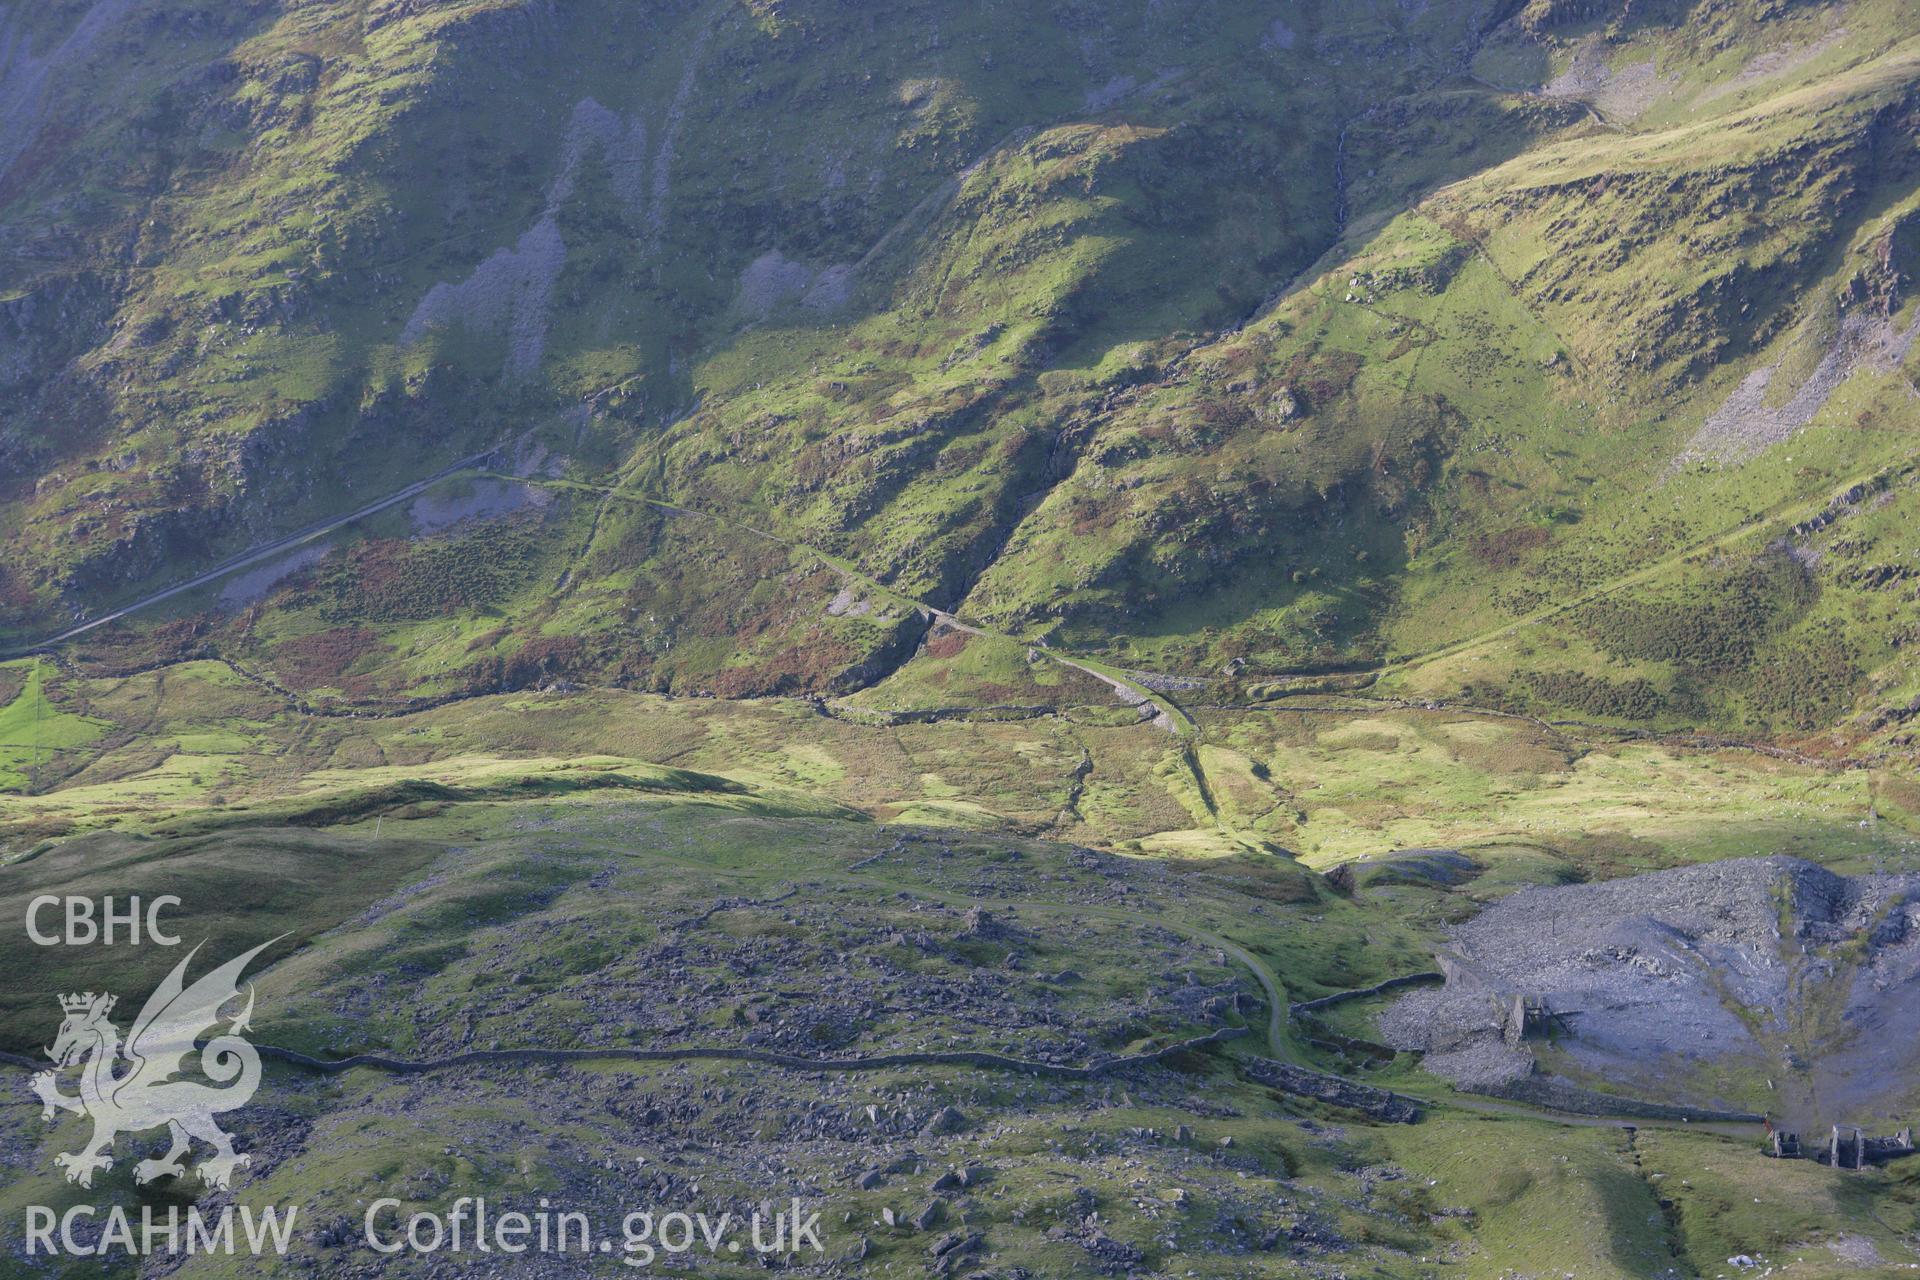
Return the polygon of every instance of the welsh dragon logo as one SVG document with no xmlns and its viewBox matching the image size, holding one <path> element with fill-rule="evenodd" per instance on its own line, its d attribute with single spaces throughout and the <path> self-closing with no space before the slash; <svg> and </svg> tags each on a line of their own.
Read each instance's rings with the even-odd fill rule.
<svg viewBox="0 0 1920 1280">
<path fill-rule="evenodd" d="M 123 1046 L 119 1031 L 108 1018 L 117 997 L 89 992 L 59 998 L 65 1017 L 53 1046 L 46 1051 L 58 1070 L 80 1065 L 78 1097 L 60 1093 L 56 1069 L 35 1074 L 31 1085 L 43 1103 L 43 1120 L 54 1121 L 57 1108 L 89 1116 L 95 1125 L 91 1139 L 80 1151 L 54 1156 L 69 1181 L 90 1188 L 96 1171 L 111 1168 L 116 1135 L 168 1127 L 172 1146 L 162 1158 L 141 1160 L 134 1169 L 138 1184 L 186 1173 L 182 1160 L 196 1138 L 215 1150 L 198 1164 L 199 1177 L 211 1187 L 227 1189 L 233 1169 L 250 1163 L 250 1156 L 235 1154 L 231 1138 L 214 1122 L 214 1116 L 244 1106 L 259 1088 L 261 1068 L 257 1050 L 240 1034 L 248 1029 L 254 996 L 249 986 L 245 1007 L 230 1019 L 224 1031 L 197 1044 L 203 1032 L 219 1032 L 222 1008 L 239 997 L 237 982 L 244 969 L 274 938 L 185 986 L 185 974 L 198 946 L 172 970 L 140 1011 Z M 214 1083 L 177 1078 L 195 1054 L 201 1074 Z M 123 1058 L 128 1069 L 116 1072 Z"/>
</svg>

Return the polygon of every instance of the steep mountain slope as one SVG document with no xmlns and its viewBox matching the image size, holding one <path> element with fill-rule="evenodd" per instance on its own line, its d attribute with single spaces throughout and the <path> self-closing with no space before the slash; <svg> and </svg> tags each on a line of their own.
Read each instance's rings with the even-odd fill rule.
<svg viewBox="0 0 1920 1280">
<path fill-rule="evenodd" d="M 21 642 L 502 441 L 491 478 L 460 480 L 285 559 L 87 641 L 110 667 L 211 650 L 245 658 L 310 697 L 414 698 L 566 677 L 726 695 L 865 688 L 911 701 L 1055 701 L 1067 690 L 1025 643 L 1155 672 L 1233 702 L 1341 671 L 1394 692 L 1665 726 L 1791 734 L 1848 723 L 1847 741 L 1897 747 L 1914 696 L 1911 389 L 1920 23 L 1899 3 L 1060 5 L 1048 9 L 800 2 L 650 6 L 464 2 L 214 6 L 99 1 L 9 13 L 0 248 L 9 354 L 0 366 L 4 625 Z M 1003 636 L 924 640 L 931 607 Z"/>
</svg>

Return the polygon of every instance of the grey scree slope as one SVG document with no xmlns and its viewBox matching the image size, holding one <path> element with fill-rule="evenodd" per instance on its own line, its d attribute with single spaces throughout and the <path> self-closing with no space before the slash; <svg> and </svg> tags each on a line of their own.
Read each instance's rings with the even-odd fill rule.
<svg viewBox="0 0 1920 1280">
<path fill-rule="evenodd" d="M 1914 1096 L 1920 1015 L 1920 874 L 1844 877 L 1797 858 L 1720 861 L 1602 883 L 1524 890 L 1458 927 L 1439 957 L 1447 984 L 1403 996 L 1380 1016 L 1381 1033 L 1395 1047 L 1426 1051 L 1426 1067 L 1466 1089 L 1510 1096 L 1536 1096 L 1568 1084 L 1649 1103 L 1761 1111 L 1798 1130 L 1903 1117 Z M 1507 1032 L 1516 995 L 1538 1003 L 1552 1019 L 1537 1019 L 1517 1043 Z"/>
</svg>

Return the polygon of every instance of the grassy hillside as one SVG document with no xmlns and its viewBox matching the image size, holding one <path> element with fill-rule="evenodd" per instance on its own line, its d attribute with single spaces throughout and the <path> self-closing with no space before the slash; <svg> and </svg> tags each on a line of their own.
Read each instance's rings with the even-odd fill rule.
<svg viewBox="0 0 1920 1280">
<path fill-rule="evenodd" d="M 49 0 L 0 6 L 0 917 L 40 895 L 177 895 L 171 926 L 212 955 L 278 939 L 259 965 L 256 1039 L 335 1067 L 356 1052 L 439 1067 L 320 1069 L 272 1057 L 246 1112 L 238 1198 L 300 1205 L 295 1258 L 197 1257 L 181 1275 L 441 1273 L 441 1261 L 358 1252 L 357 1227 L 376 1197 L 743 1211 L 790 1193 L 824 1211 L 830 1260 L 845 1275 L 1850 1276 L 1910 1269 L 1920 1234 L 1913 1158 L 1846 1173 L 1760 1155 L 1758 1126 L 1551 1112 L 1454 1090 L 1375 1021 L 1453 928 L 1507 894 L 1730 858 L 1788 853 L 1849 874 L 1920 867 L 1920 15 L 1907 0 Z M 82 1120 L 0 1108 L 0 1276 L 45 1274 L 16 1225 L 28 1205 L 220 1203 L 190 1181 L 137 1188 L 126 1149 L 92 1189 L 65 1183 L 50 1158 L 81 1141 Z M 177 957 L 0 938 L 0 1053 L 37 1057 L 55 1026 L 52 996 L 111 988 L 127 1015 Z M 1712 1107 L 1774 1107 L 1772 1076 L 1674 1058 L 1671 1088 Z M 1843 975 L 1904 917 L 1834 918 Z M 1419 1098 L 1421 1124 L 1394 1123 L 1358 1084 Z M 618 1256 L 552 1263 L 567 1274 L 625 1274 Z"/>
<path fill-rule="evenodd" d="M 270 1062 L 260 1095 L 230 1125 L 254 1161 L 235 1181 L 240 1203 L 300 1206 L 293 1258 L 281 1263 L 197 1255 L 185 1275 L 410 1271 L 358 1243 L 365 1203 L 384 1195 L 444 1214 L 453 1195 L 485 1194 L 499 1207 L 549 1197 L 609 1222 L 648 1197 L 740 1212 L 778 1186 L 821 1208 L 829 1253 L 856 1275 L 924 1267 L 929 1252 L 965 1239 L 970 1264 L 1089 1276 L 1121 1260 L 1140 1272 L 1293 1276 L 1307 1269 L 1430 1278 L 1441 1255 L 1458 1274 L 1710 1275 L 1744 1252 L 1809 1276 L 1853 1274 L 1863 1258 L 1901 1267 L 1916 1220 L 1912 1159 L 1857 1175 L 1760 1157 L 1757 1127 L 1580 1121 L 1458 1094 L 1375 1045 L 1365 1016 L 1284 1016 L 1270 1042 L 1272 999 L 1300 1000 L 1418 970 L 1448 923 L 1518 888 L 1745 850 L 1705 844 L 1730 818 L 1628 838 L 1555 836 L 1474 844 L 1465 881 L 1367 871 L 1342 884 L 1275 857 L 1116 858 L 1068 841 L 927 823 L 932 809 L 880 822 L 807 799 L 793 778 L 833 795 L 876 790 L 889 761 L 752 723 L 741 707 L 712 714 L 595 697 L 486 703 L 389 726 L 377 749 L 458 752 L 462 738 L 515 723 L 548 742 L 582 736 L 753 760 L 759 782 L 678 776 L 679 790 L 567 785 L 567 772 L 534 760 L 368 765 L 257 785 L 274 798 L 210 810 L 186 797 L 146 803 L 114 829 L 30 851 L 4 868 L 16 892 L 176 892 L 187 900 L 168 925 L 222 953 L 288 930 L 256 980 L 253 1039 L 326 1059 L 367 1051 L 410 1060 L 518 1049 L 608 1052 L 557 1062 L 480 1061 L 417 1076 L 361 1068 L 328 1077 Z M 64 1184 L 49 1157 L 80 1142 L 85 1122 L 17 1105 L 0 1122 L 0 1147 L 18 1173 L 0 1194 L 11 1275 L 47 1274 L 17 1253 L 24 1205 L 219 1203 L 191 1183 L 135 1188 L 126 1156 L 87 1190 Z M 111 986 L 132 1006 L 177 956 L 95 946 L 21 952 L 6 942 L 25 979 L 0 1010 L 0 1048 L 36 1054 L 62 992 Z M 649 1062 L 618 1050 L 754 1050 L 841 1062 L 891 1052 L 983 1052 L 1072 1066 L 1224 1029 L 1233 1037 L 1153 1066 L 1078 1081 L 948 1063 L 800 1070 L 721 1056 Z M 1292 771 L 1384 751 L 1397 731 L 1437 775 L 1519 765 L 1526 748 L 1490 734 L 1364 721 L 1295 742 Z M 1271 1054 L 1422 1096 L 1429 1110 L 1418 1125 L 1390 1124 L 1261 1085 L 1256 1061 Z M 1803 806 L 1807 851 L 1838 867 L 1912 866 L 1912 849 L 1858 830 L 1847 848 L 1831 796 Z M 414 787 L 350 803 L 343 782 L 400 776 Z M 925 741 L 905 740 L 923 769 L 939 754 Z M 1467 784 L 1452 802 L 1467 807 L 1488 788 Z M 1782 793 L 1816 784 L 1782 771 Z M 717 1258 L 713 1274 L 749 1274 Z"/>
<path fill-rule="evenodd" d="M 1212 701 L 1247 702 L 1311 673 L 1356 673 L 1387 691 L 1620 723 L 1783 736 L 1841 727 L 1843 747 L 1903 748 L 1910 668 L 1911 351 L 1917 34 L 1900 4 L 1572 6 L 1119 6 L 1028 22 L 1009 11 L 815 2 L 758 6 L 305 5 L 296 13 L 206 14 L 173 43 L 138 41 L 142 11 L 102 1 L 9 16 L 20 66 L 50 71 L 8 100 L 9 138 L 29 138 L 0 187 L 0 282 L 15 343 L 0 386 L 5 628 L 23 641 L 502 441 L 472 476 L 125 624 L 110 644 L 137 664 L 185 651 L 251 659 L 303 694 L 367 702 L 566 679 L 725 695 L 857 691 L 896 673 L 957 703 L 1044 701 L 1014 665 L 940 654 L 914 605 L 952 610 L 999 635 L 1193 683 Z"/>
</svg>

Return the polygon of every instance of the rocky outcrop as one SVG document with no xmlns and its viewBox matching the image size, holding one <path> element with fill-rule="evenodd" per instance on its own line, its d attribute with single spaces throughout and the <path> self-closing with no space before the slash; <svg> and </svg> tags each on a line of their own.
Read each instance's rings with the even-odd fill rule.
<svg viewBox="0 0 1920 1280">
<path fill-rule="evenodd" d="M 1423 1110 L 1417 1099 L 1267 1058 L 1253 1058 L 1241 1068 L 1247 1077 L 1280 1092 L 1363 1113 L 1373 1119 L 1385 1122 L 1412 1124 L 1420 1119 Z"/>
<path fill-rule="evenodd" d="M 1488 1095 L 1574 1115 L 1617 1116 L 1675 1121 L 1757 1123 L 1765 1119 L 1760 1113 L 1668 1104 L 1604 1093 L 1541 1076 L 1529 1076 L 1475 1091 Z"/>
</svg>

